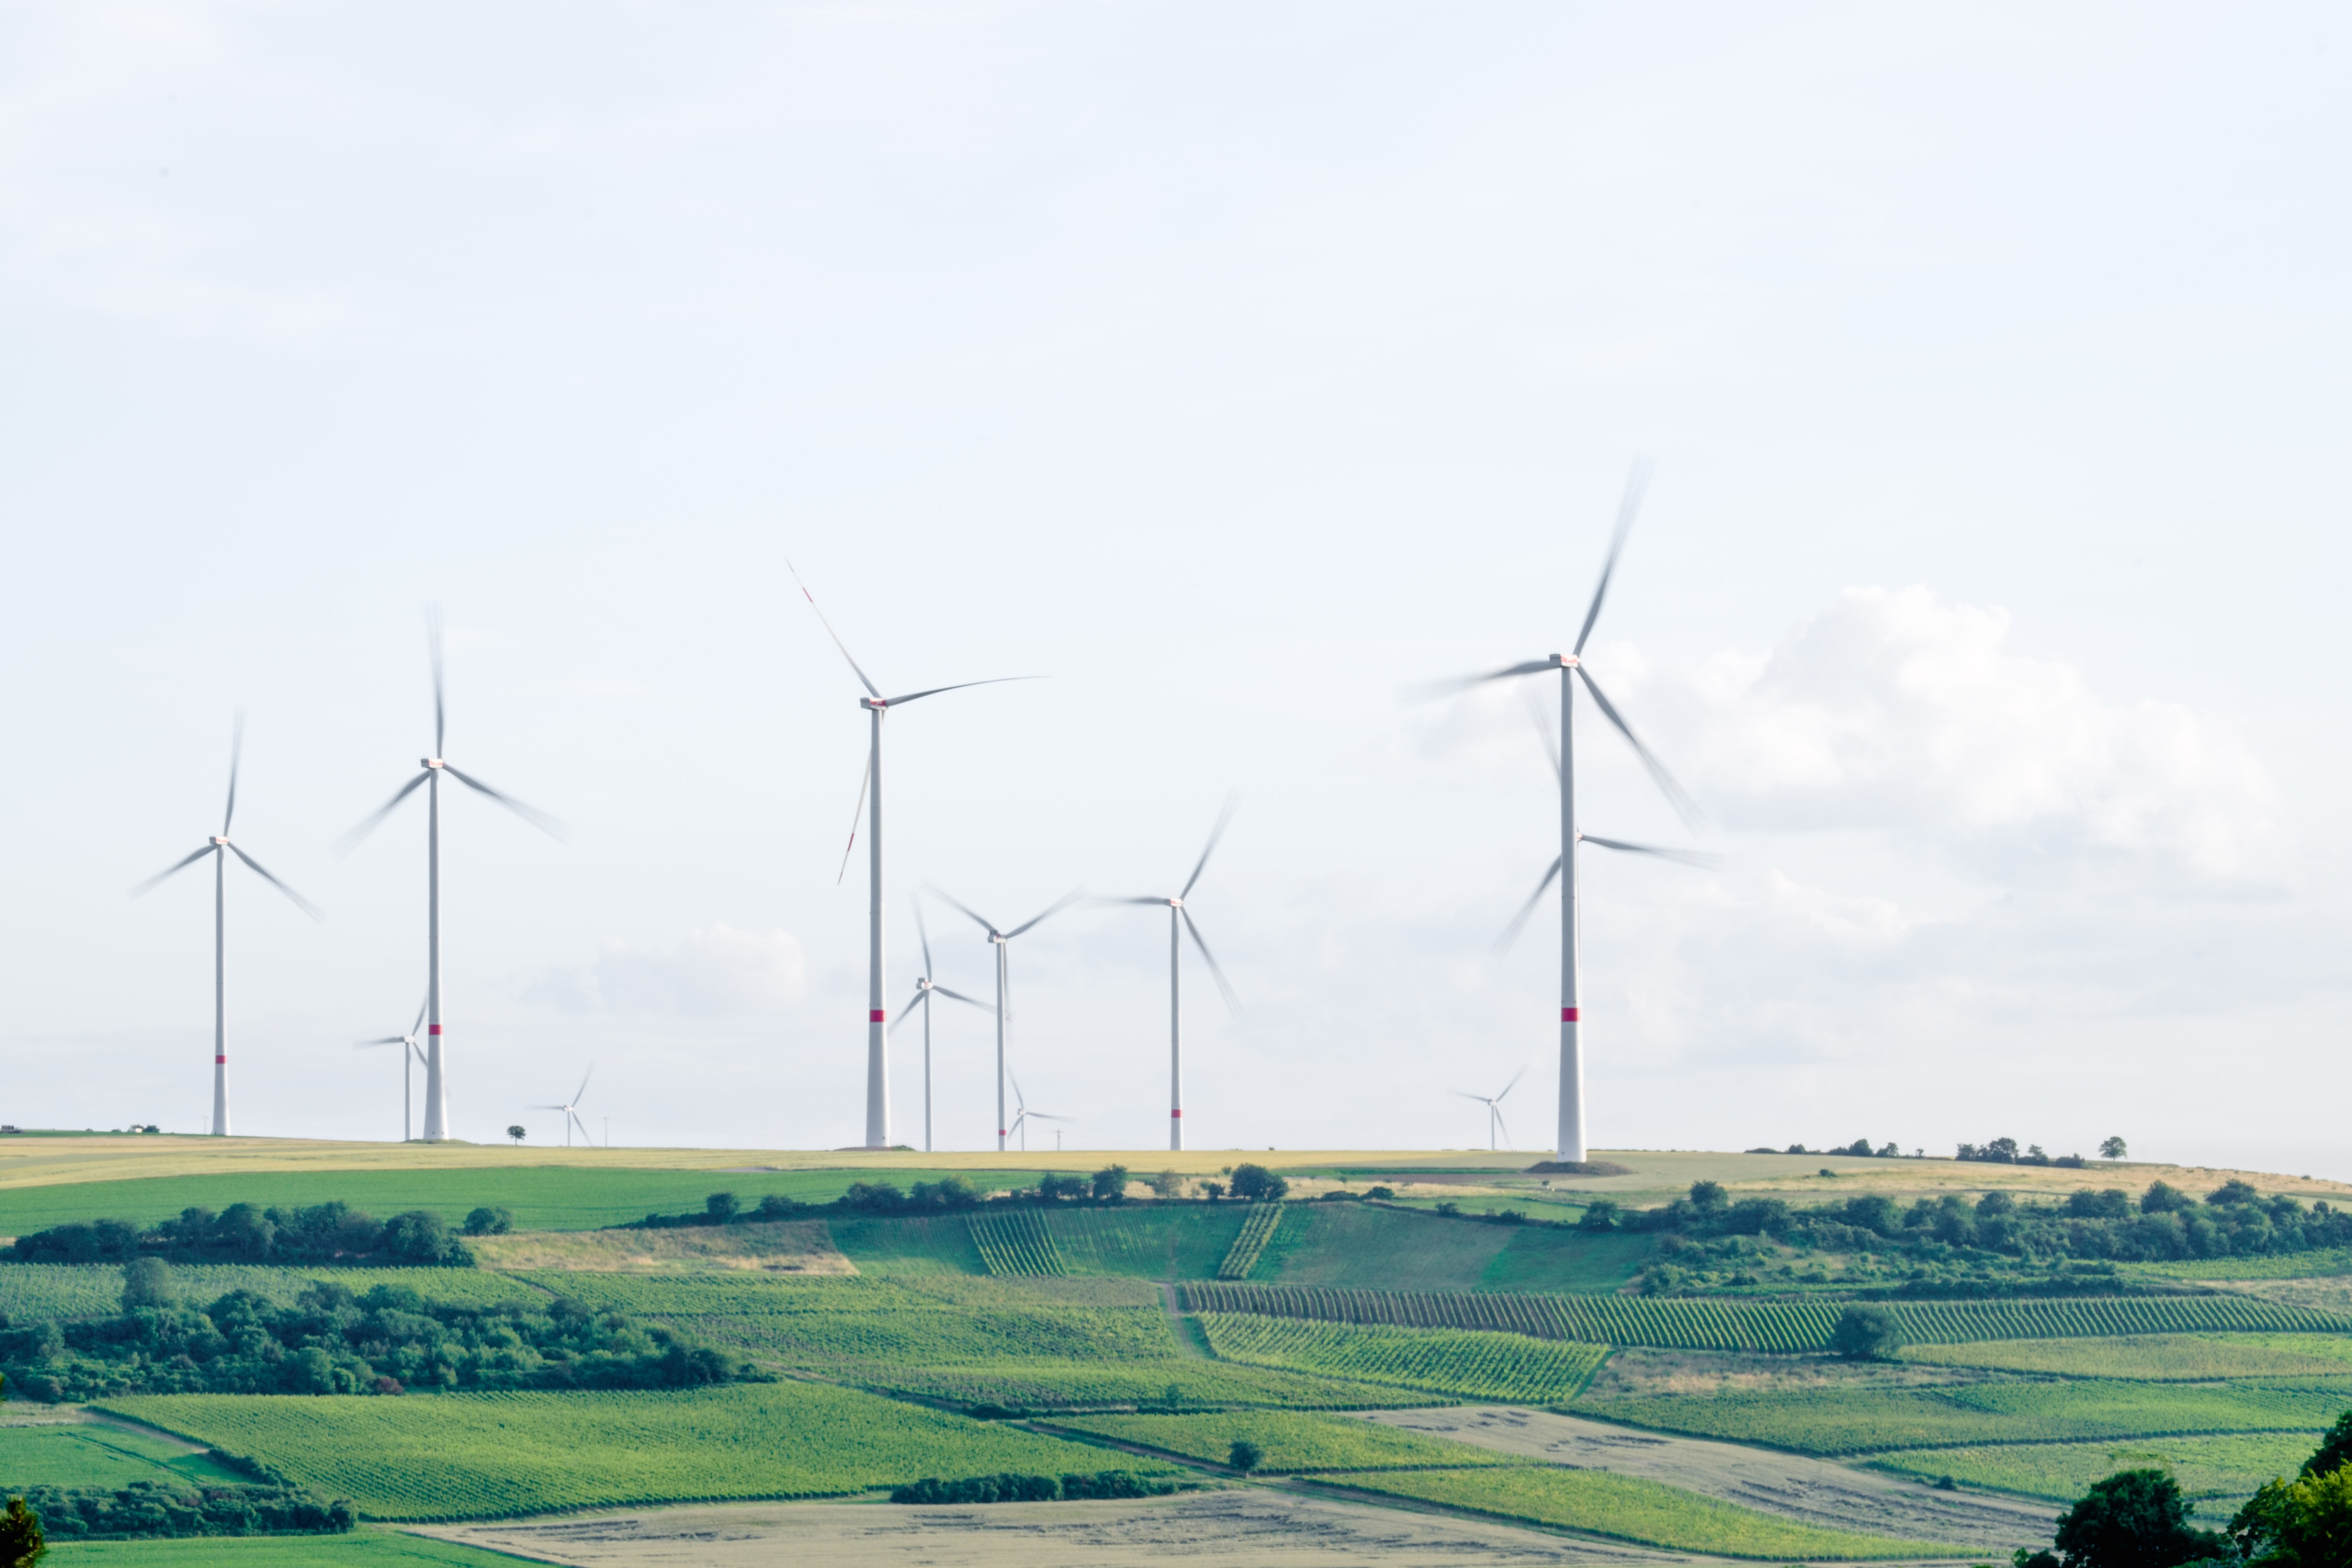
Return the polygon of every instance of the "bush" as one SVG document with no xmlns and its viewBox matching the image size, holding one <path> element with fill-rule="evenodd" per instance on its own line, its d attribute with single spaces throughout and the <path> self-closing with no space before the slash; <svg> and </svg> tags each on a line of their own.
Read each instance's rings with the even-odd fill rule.
<svg viewBox="0 0 2352 1568">
<path fill-rule="evenodd" d="M 890 1501 L 901 1504 L 962 1504 L 1160 1496 L 1176 1489 L 1176 1483 L 1136 1475 L 1127 1470 L 1110 1470 L 1087 1475 L 1042 1476 L 1008 1473 L 949 1480 L 929 1478 L 893 1489 Z"/>
<path fill-rule="evenodd" d="M 0 1565 L 11 1568 L 30 1559 L 10 1553 L 18 1510 L 29 1502 L 34 1539 L 70 1540 L 341 1533 L 353 1530 L 356 1517 L 350 1501 L 323 1502 L 299 1488 L 286 1485 L 210 1485 L 186 1489 L 166 1482 L 141 1481 L 122 1489 L 35 1487 L 25 1499 L 13 1500 L 5 1522 L 0 1521 Z"/>
<path fill-rule="evenodd" d="M 1259 1446 L 1247 1439 L 1234 1439 L 1229 1449 L 1228 1462 L 1234 1469 L 1245 1473 L 1255 1471 L 1263 1461 L 1263 1451 Z"/>
<path fill-rule="evenodd" d="M 1380 1200 L 1393 1201 L 1396 1195 L 1393 1189 L 1385 1185 L 1375 1185 L 1367 1190 L 1366 1197 L 1372 1200 Z"/>
<path fill-rule="evenodd" d="M 2053 1542 L 2068 1568 L 2173 1568 L 2225 1554 L 2231 1545 L 2224 1536 L 2189 1526 L 2189 1508 L 2174 1478 L 2160 1468 L 2123 1471 L 2098 1481 L 2059 1519 Z"/>
<path fill-rule="evenodd" d="M 1887 1359 L 1901 1347 L 1900 1327 L 1892 1310 L 1881 1305 L 1855 1304 L 1845 1307 L 1832 1332 L 1832 1349 L 1841 1357 L 1853 1362 Z"/>
<path fill-rule="evenodd" d="M 195 1205 L 144 1229 L 118 1219 L 76 1222 L 22 1237 L 3 1255 L 9 1261 L 68 1263 L 130 1262 L 142 1258 L 189 1263 L 249 1263 L 470 1267 L 475 1260 L 436 1214 L 414 1210 L 381 1223 L 339 1201 L 292 1209 L 238 1203 L 219 1214 Z"/>
<path fill-rule="evenodd" d="M 468 1213 L 463 1224 L 464 1234 L 474 1237 L 509 1234 L 513 1227 L 513 1215 L 504 1206 L 477 1206 Z"/>
<path fill-rule="evenodd" d="M 1046 1173 L 1040 1177 L 1036 1190 L 1040 1199 L 1048 1202 L 1082 1199 L 1087 1196 L 1092 1187 L 1088 1180 L 1073 1173 Z"/>
<path fill-rule="evenodd" d="M 1618 1229 L 1622 1209 L 1614 1201 L 1596 1197 L 1587 1207 L 1578 1222 L 1580 1229 L 1594 1232 L 1607 1232 Z"/>
<path fill-rule="evenodd" d="M 1232 1195 L 1245 1201 L 1279 1201 L 1286 1195 L 1288 1189 L 1287 1180 L 1258 1164 L 1244 1163 L 1234 1167 L 1230 1177 Z"/>
<path fill-rule="evenodd" d="M 1094 1173 L 1090 1184 L 1092 1196 L 1097 1200 L 1113 1203 L 1123 1202 L 1129 1175 L 1127 1166 L 1112 1164 Z"/>
</svg>

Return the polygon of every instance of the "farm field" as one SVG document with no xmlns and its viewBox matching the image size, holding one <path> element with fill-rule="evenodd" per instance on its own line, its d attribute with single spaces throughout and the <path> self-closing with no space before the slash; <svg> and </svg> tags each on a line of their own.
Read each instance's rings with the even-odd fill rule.
<svg viewBox="0 0 2352 1568">
<path fill-rule="evenodd" d="M 2132 1335 L 2105 1339 L 2026 1340 L 1957 1345 L 1929 1344 L 1906 1346 L 1902 1359 L 1917 1363 L 2072 1376 L 2152 1381 L 2197 1382 L 2232 1379 L 2287 1381 L 2311 1377 L 2341 1379 L 2352 1375 L 2352 1335 Z"/>
<path fill-rule="evenodd" d="M 2315 1447 L 2315 1434 L 2294 1433 L 2147 1438 L 2084 1444 L 2043 1444 L 1912 1450 L 1873 1460 L 1873 1467 L 1931 1480 L 1948 1476 L 1959 1483 L 2063 1501 L 2080 1496 L 2092 1481 L 2126 1468 L 2160 1467 L 2171 1472 L 2188 1497 L 2241 1501 L 2274 1476 L 2293 1477 Z"/>
<path fill-rule="evenodd" d="M 1202 1405 L 1318 1410 L 1371 1409 L 1437 1403 L 1449 1397 L 1373 1383 L 1187 1358 L 1116 1364 L 1059 1359 L 1025 1362 L 1009 1358 L 968 1365 L 917 1366 L 876 1363 L 834 1368 L 831 1375 L 878 1391 L 966 1404 L 988 1404 L 1042 1414 L 1130 1406 L 1182 1408 Z"/>
<path fill-rule="evenodd" d="M 1211 1348 L 1222 1360 L 1370 1381 L 1473 1398 L 1542 1404 L 1567 1401 L 1580 1392 L 1608 1356 L 1610 1347 L 1502 1333 L 1346 1325 L 1257 1317 L 1203 1314 L 1199 1319 Z"/>
<path fill-rule="evenodd" d="M 79 1487 L 126 1487 L 140 1481 L 172 1481 L 184 1485 L 247 1479 L 185 1445 L 145 1432 L 87 1419 L 58 1419 L 32 1424 L 0 1424 L 0 1489 L 41 1486 Z"/>
<path fill-rule="evenodd" d="M 1247 1218 L 1248 1205 L 1223 1204 L 1211 1206 L 1134 1205 L 1113 1210 L 1086 1209 L 1052 1212 L 1043 1216 L 1065 1273 L 1074 1277 L 1130 1277 L 1154 1280 L 1212 1277 Z"/>
<path fill-rule="evenodd" d="M 558 1270 L 670 1273 L 727 1270 L 822 1275 L 854 1274 L 856 1268 L 835 1246 L 824 1222 L 803 1220 L 652 1230 L 541 1231 L 469 1238 L 467 1244 L 482 1268 L 501 1270 Z"/>
<path fill-rule="evenodd" d="M 1522 1467 L 1372 1472 L 1344 1477 L 1348 1486 L 1674 1549 L 1782 1561 L 1939 1557 L 1954 1553 L 1951 1545 L 1901 1541 L 1801 1524 L 1651 1480 L 1605 1472 L 1531 1464 Z"/>
<path fill-rule="evenodd" d="M 1525 1463 L 1522 1459 L 1344 1415 L 1260 1411 L 1194 1415 L 1109 1415 L 1057 1418 L 1055 1427 L 1111 1438 L 1220 1465 L 1226 1464 L 1232 1444 L 1239 1438 L 1254 1442 L 1264 1451 L 1260 1470 L 1271 1474 Z"/>
<path fill-rule="evenodd" d="M 51 1543 L 42 1561 L 52 1568 L 510 1568 L 511 1557 L 457 1542 L 365 1527 L 345 1535 L 211 1538 L 152 1541 L 112 1541 Z"/>
<path fill-rule="evenodd" d="M 1072 1468 L 1067 1443 L 831 1385 L 788 1383 L 653 1393 L 453 1394 L 410 1397 L 191 1395 L 145 1396 L 110 1401 L 102 1407 L 236 1454 L 256 1457 L 329 1497 L 348 1497 L 366 1516 L 388 1521 L 483 1517 L 670 1500 L 845 1495 L 924 1478 L 1010 1472 L 1056 1474 Z"/>
</svg>

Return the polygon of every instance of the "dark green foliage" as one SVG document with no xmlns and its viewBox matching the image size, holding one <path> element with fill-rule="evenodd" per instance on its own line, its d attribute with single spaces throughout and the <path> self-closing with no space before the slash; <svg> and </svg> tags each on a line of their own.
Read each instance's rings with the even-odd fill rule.
<svg viewBox="0 0 2352 1568">
<path fill-rule="evenodd" d="M 1114 1203 L 1123 1202 L 1129 1175 L 1128 1169 L 1124 1165 L 1112 1164 L 1094 1173 L 1090 1182 L 1091 1194 L 1096 1200 Z"/>
<path fill-rule="evenodd" d="M 2347 1409 L 2336 1420 L 2325 1436 L 2319 1447 L 2301 1468 L 2300 1475 L 2307 1478 L 2329 1474 L 2352 1463 L 2352 1409 Z"/>
<path fill-rule="evenodd" d="M 2342 1467 L 2322 1475 L 2306 1474 L 2291 1482 L 2274 1479 L 2261 1488 L 2231 1521 L 2231 1531 L 2239 1554 L 2251 1568 L 2342 1568 L 2352 1562 L 2352 1467 Z"/>
<path fill-rule="evenodd" d="M 1164 1495 L 1176 1489 L 1178 1483 L 1139 1476 L 1128 1470 L 1108 1471 L 1056 1477 L 1009 1473 L 950 1480 L 929 1478 L 894 1489 L 890 1501 L 902 1504 L 961 1504 L 1138 1498 Z"/>
<path fill-rule="evenodd" d="M 169 1266 L 159 1258 L 142 1257 L 134 1258 L 124 1265 L 121 1305 L 125 1313 L 145 1309 L 167 1307 L 177 1298 Z"/>
<path fill-rule="evenodd" d="M 1603 1232 L 1612 1231 L 1618 1227 L 1622 1212 L 1621 1206 L 1614 1202 L 1604 1198 L 1593 1200 L 1587 1207 L 1579 1223 L 1579 1227 L 1586 1231 Z"/>
<path fill-rule="evenodd" d="M 513 1228 L 513 1215 L 508 1208 L 498 1206 L 477 1206 L 467 1215 L 463 1226 L 464 1233 L 468 1236 L 502 1235 L 510 1233 Z"/>
<path fill-rule="evenodd" d="M 752 1375 L 725 1353 L 694 1343 L 664 1326 L 641 1326 L 617 1313 L 596 1314 L 571 1301 L 506 1300 L 490 1306 L 428 1301 L 405 1287 L 378 1286 L 360 1297 L 340 1285 L 319 1282 L 285 1308 L 250 1291 L 233 1291 L 202 1310 L 188 1306 L 140 1307 L 112 1320 L 37 1323 L 0 1331 L 0 1363 L 12 1384 L 36 1398 L 78 1400 L 137 1393 L 399 1394 L 407 1386 L 450 1388 L 639 1388 L 691 1386 Z"/>
<path fill-rule="evenodd" d="M 1693 1184 L 1689 1192 L 1689 1203 L 1692 1207 L 1702 1212 L 1710 1212 L 1724 1207 L 1727 1201 L 1726 1190 L 1720 1184 L 1710 1180 L 1702 1180 Z"/>
<path fill-rule="evenodd" d="M 1234 1469 L 1245 1473 L 1255 1471 L 1263 1461 L 1263 1451 L 1259 1445 L 1247 1439 L 1236 1439 L 1231 1444 L 1227 1461 Z"/>
<path fill-rule="evenodd" d="M 397 1215 L 383 1224 L 339 1201 L 294 1209 L 236 1204 L 219 1214 L 194 1206 L 142 1231 L 128 1222 L 107 1220 L 71 1223 L 20 1237 L 5 1256 L 10 1261 L 60 1263 L 126 1262 L 142 1257 L 189 1263 L 249 1263 L 470 1267 L 474 1259 L 437 1215 L 420 1210 Z"/>
<path fill-rule="evenodd" d="M 2222 1555 L 2230 1551 L 2230 1542 L 2219 1533 L 2195 1529 L 2189 1524 L 2189 1506 L 2173 1477 L 2160 1468 L 2126 1470 L 2096 1482 L 2058 1521 L 2053 1542 L 2066 1568 L 2173 1568 Z"/>
<path fill-rule="evenodd" d="M 1040 1175 L 1035 1193 L 1040 1200 L 1050 1203 L 1084 1198 L 1089 1194 L 1091 1187 L 1087 1180 L 1073 1173 L 1049 1173 Z"/>
<path fill-rule="evenodd" d="M 141 1481 L 121 1489 L 43 1487 L 29 1489 L 28 1497 L 49 1537 L 61 1540 L 343 1533 L 352 1530 L 356 1521 L 352 1503 L 341 1500 L 326 1504 L 299 1488 L 278 1485 L 219 1485 L 184 1489 L 168 1483 Z M 6 1556 L 5 1530 L 0 1528 L 0 1565 L 19 1560 Z"/>
<path fill-rule="evenodd" d="M 1832 1333 L 1832 1347 L 1840 1357 L 1853 1361 L 1872 1361 L 1890 1358 L 1902 1345 L 1899 1324 L 1893 1311 L 1885 1306 L 1855 1303 L 1843 1309 Z"/>
<path fill-rule="evenodd" d="M 1230 1176 L 1230 1190 L 1234 1197 L 1247 1201 L 1278 1201 L 1286 1196 L 1288 1189 L 1287 1180 L 1258 1164 L 1244 1163 L 1235 1166 Z"/>
<path fill-rule="evenodd" d="M 0 1568 L 32 1568 L 47 1552 L 42 1518 L 21 1496 L 9 1499 L 5 1513 L 0 1515 Z"/>
<path fill-rule="evenodd" d="M 731 1192 L 719 1192 L 709 1194 L 706 1199 L 705 1211 L 708 1223 L 714 1225 L 729 1224 L 739 1213 L 741 1207 L 739 1198 Z"/>
<path fill-rule="evenodd" d="M 1369 1199 L 1377 1200 L 1394 1201 L 1395 1195 L 1393 1189 L 1385 1185 L 1374 1185 L 1368 1190 L 1366 1195 Z"/>
</svg>

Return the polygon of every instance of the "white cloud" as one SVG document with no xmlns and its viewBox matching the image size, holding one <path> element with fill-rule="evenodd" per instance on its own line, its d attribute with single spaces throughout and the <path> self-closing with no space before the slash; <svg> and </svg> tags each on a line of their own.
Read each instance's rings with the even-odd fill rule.
<svg viewBox="0 0 2352 1568">
<path fill-rule="evenodd" d="M 805 960 L 800 942 L 786 931 L 740 931 L 721 922 L 694 932 L 667 952 L 639 949 L 618 938 L 606 939 L 594 964 L 549 973 L 529 989 L 529 998 L 572 1010 L 701 1016 L 779 1012 L 800 1001 L 806 990 Z"/>
</svg>

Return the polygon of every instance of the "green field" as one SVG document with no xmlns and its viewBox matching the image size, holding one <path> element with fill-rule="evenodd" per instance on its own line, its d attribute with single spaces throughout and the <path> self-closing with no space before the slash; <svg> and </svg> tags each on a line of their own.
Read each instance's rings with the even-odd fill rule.
<svg viewBox="0 0 2352 1568">
<path fill-rule="evenodd" d="M 1109 1208 L 1087 1208 L 1048 1211 L 1043 1216 L 1065 1273 L 1073 1276 L 1123 1276 L 1153 1279 L 1212 1277 L 1245 1218 L 1245 1205 L 1223 1204 L 1212 1205 L 1134 1204 Z"/>
<path fill-rule="evenodd" d="M 1265 1456 L 1258 1468 L 1268 1474 L 1525 1464 L 1523 1458 L 1341 1415 L 1258 1411 L 1198 1415 L 1118 1415 L 1065 1417 L 1054 1422 L 1059 1427 L 1223 1465 L 1234 1440 L 1244 1439 L 1257 1444 Z"/>
<path fill-rule="evenodd" d="M 996 1214 L 972 1213 L 967 1221 L 975 1247 L 991 1276 L 1060 1276 L 1067 1272 L 1043 1215 L 1034 1209 L 1017 1208 Z"/>
<path fill-rule="evenodd" d="M 1377 1472 L 1344 1478 L 1353 1487 L 1672 1549 L 1782 1561 L 1952 1556 L 1954 1548 L 1829 1530 L 1798 1523 L 1641 1478 L 1545 1465 L 1517 1467 Z"/>
<path fill-rule="evenodd" d="M 176 1481 L 187 1485 L 248 1480 L 204 1455 L 147 1433 L 93 1421 L 69 1421 L 40 1424 L 0 1426 L 0 1490 L 37 1486 L 119 1488 L 141 1481 Z"/>
<path fill-rule="evenodd" d="M 329 1280 L 362 1292 L 377 1284 L 405 1286 L 435 1300 L 487 1304 L 499 1300 L 537 1299 L 540 1294 L 526 1284 L 495 1274 L 474 1269 L 289 1268 L 228 1265 L 174 1266 L 170 1276 L 182 1300 L 202 1306 L 233 1290 L 249 1290 L 279 1304 L 291 1304 L 313 1281 Z M 46 1318 L 110 1317 L 121 1310 L 121 1271 L 118 1265 L 0 1264 L 0 1311 L 17 1322 Z"/>
<path fill-rule="evenodd" d="M 2102 1339 L 2023 1340 L 1955 1345 L 1913 1345 L 1901 1352 L 1903 1359 L 1927 1363 L 2084 1377 L 2179 1382 L 2251 1379 L 2278 1381 L 2352 1376 L 2352 1337 L 2338 1335 L 2137 1335 Z"/>
<path fill-rule="evenodd" d="M 848 1495 L 931 1476 L 956 1477 L 1009 1471 L 1055 1475 L 1070 1468 L 1068 1444 L 831 1385 L 788 1383 L 651 1393 L 453 1394 L 402 1397 L 194 1395 L 148 1396 L 108 1402 L 107 1408 L 238 1455 L 258 1457 L 293 1479 L 331 1497 L 348 1497 L 366 1516 L 385 1521 L 499 1517 L 574 1508 L 674 1500 Z"/>
<path fill-rule="evenodd" d="M 829 1374 L 869 1389 L 968 1404 L 986 1404 L 1037 1412 L 1201 1405 L 1327 1410 L 1407 1407 L 1445 1403 L 1447 1397 L 1373 1383 L 1186 1358 L 1119 1364 L 1065 1360 L 1020 1361 L 1007 1358 L 972 1365 L 917 1367 L 894 1363 L 835 1367 Z"/>
<path fill-rule="evenodd" d="M 1639 1426 L 1833 1456 L 1893 1449 L 2119 1438 L 2152 1435 L 2239 1431 L 2319 1431 L 2352 1403 L 2352 1380 L 2335 1389 L 2246 1384 L 2184 1384 L 2069 1380 L 2065 1381 L 1992 1381 L 1938 1388 L 1772 1387 L 1721 1390 L 1711 1394 L 1593 1398 L 1577 1401 L 1575 1413 Z"/>
<path fill-rule="evenodd" d="M 2126 1468 L 2162 1468 L 2170 1471 L 2189 1498 L 2243 1499 L 2273 1477 L 2294 1476 L 2316 1446 L 2315 1434 L 2297 1433 L 2165 1437 L 2083 1444 L 2041 1444 L 1910 1450 L 1871 1461 L 1874 1467 L 1933 1480 L 1947 1475 L 1962 1483 L 2059 1500 L 2078 1498 L 2094 1480 Z"/>
<path fill-rule="evenodd" d="M 345 1535 L 255 1537 L 52 1543 L 42 1560 L 47 1568 L 511 1568 L 514 1557 L 390 1531 L 365 1528 Z"/>
<path fill-rule="evenodd" d="M 1609 1347 L 1502 1333 L 1347 1325 L 1248 1316 L 1205 1314 L 1199 1318 L 1213 1350 L 1222 1360 L 1381 1383 L 1472 1398 L 1542 1404 L 1567 1401 L 1581 1392 L 1609 1354 Z"/>
</svg>

